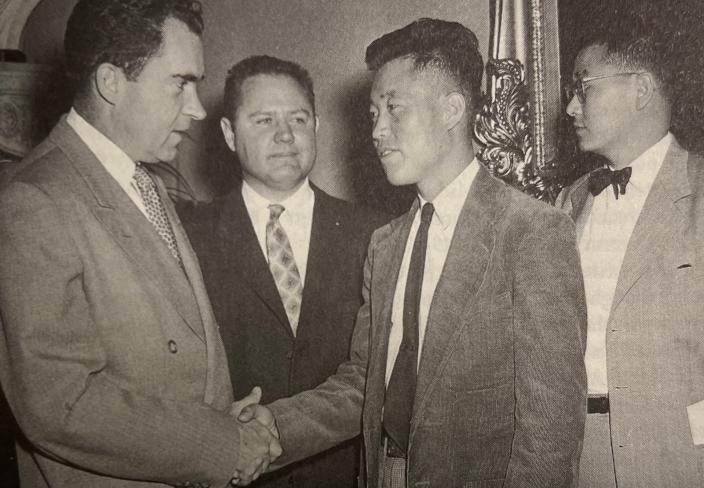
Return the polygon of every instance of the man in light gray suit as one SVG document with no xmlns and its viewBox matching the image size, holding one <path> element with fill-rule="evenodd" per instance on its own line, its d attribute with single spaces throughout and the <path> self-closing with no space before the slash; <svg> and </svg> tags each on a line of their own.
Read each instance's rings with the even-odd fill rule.
<svg viewBox="0 0 704 488">
<path fill-rule="evenodd" d="M 419 195 L 407 213 L 373 233 L 364 270 L 364 303 L 358 314 L 349 361 L 317 389 L 271 403 L 284 447 L 283 462 L 291 462 L 358 434 L 362 417 L 367 487 L 524 487 L 543 488 L 572 487 L 576 481 L 586 403 L 583 345 L 586 322 L 582 282 L 573 226 L 568 217 L 495 179 L 474 157 L 471 135 L 480 93 L 483 66 L 475 35 L 459 23 L 422 19 L 373 41 L 367 50 L 367 64 L 375 73 L 370 102 L 374 144 L 390 183 L 414 185 Z M 265 419 L 266 410 L 252 406 L 245 414 L 255 412 Z"/>
<path fill-rule="evenodd" d="M 704 158 L 684 150 L 670 132 L 672 104 L 676 92 L 673 56 L 667 52 L 671 38 L 660 33 L 660 11 L 654 17 L 639 15 L 618 18 L 587 40 L 575 61 L 568 113 L 573 119 L 581 149 L 606 157 L 609 165 L 585 175 L 560 195 L 557 203 L 576 219 L 589 316 L 586 358 L 589 398 L 584 445 L 580 471 L 580 487 L 659 488 L 691 488 L 704 486 L 704 230 Z"/>
<path fill-rule="evenodd" d="M 65 38 L 68 70 L 78 84 L 72 110 L 28 157 L 0 195 L 0 382 L 26 440 L 17 447 L 22 487 L 81 488 L 132 488 L 174 485 L 225 487 L 233 479 L 247 485 L 281 449 L 266 427 L 256 423 L 242 424 L 231 417 L 232 392 L 224 350 L 204 287 L 198 263 L 161 182 L 148 172 L 149 163 L 172 160 L 189 124 L 206 116 L 195 87 L 204 74 L 200 4 L 192 0 L 81 0 L 72 13 Z"/>
</svg>

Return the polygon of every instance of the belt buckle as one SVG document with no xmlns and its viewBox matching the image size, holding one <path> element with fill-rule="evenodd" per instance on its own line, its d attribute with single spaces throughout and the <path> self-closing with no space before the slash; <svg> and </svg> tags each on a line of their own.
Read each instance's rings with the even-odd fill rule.
<svg viewBox="0 0 704 488">
<path fill-rule="evenodd" d="M 406 459 L 406 452 L 402 450 L 392 438 L 385 434 L 384 433 L 383 438 L 384 450 L 386 457 L 391 458 Z"/>
</svg>

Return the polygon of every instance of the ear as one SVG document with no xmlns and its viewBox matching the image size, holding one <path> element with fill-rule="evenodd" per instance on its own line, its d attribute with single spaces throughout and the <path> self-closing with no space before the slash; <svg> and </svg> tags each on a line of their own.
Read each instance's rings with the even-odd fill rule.
<svg viewBox="0 0 704 488">
<path fill-rule="evenodd" d="M 445 105 L 445 112 L 444 116 L 447 129 L 449 131 L 455 128 L 462 120 L 465 117 L 467 108 L 465 96 L 457 92 L 451 92 L 445 96 L 444 107 Z"/>
<path fill-rule="evenodd" d="M 231 151 L 236 152 L 235 136 L 231 121 L 225 117 L 220 118 L 220 125 L 225 141 L 227 145 L 231 150 Z"/>
<path fill-rule="evenodd" d="M 637 110 L 641 110 L 648 106 L 656 92 L 658 87 L 656 82 L 652 74 L 648 72 L 643 72 L 643 73 L 636 75 L 636 106 Z"/>
<path fill-rule="evenodd" d="M 120 68 L 110 63 L 103 63 L 99 65 L 94 74 L 95 87 L 100 97 L 110 104 L 115 106 L 122 92 L 123 86 L 127 81 L 125 74 Z"/>
</svg>

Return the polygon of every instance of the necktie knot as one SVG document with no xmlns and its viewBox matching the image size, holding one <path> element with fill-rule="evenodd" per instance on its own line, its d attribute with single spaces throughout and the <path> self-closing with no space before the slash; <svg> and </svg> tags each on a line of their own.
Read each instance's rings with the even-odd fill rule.
<svg viewBox="0 0 704 488">
<path fill-rule="evenodd" d="M 631 176 L 632 171 L 632 167 L 627 167 L 620 170 L 611 170 L 608 168 L 601 168 L 594 171 L 589 175 L 588 188 L 592 195 L 596 196 L 602 192 L 607 186 L 611 185 L 616 199 L 621 195 L 626 194 L 626 187 Z"/>
<path fill-rule="evenodd" d="M 285 207 L 279 204 L 270 204 L 268 207 L 270 211 L 270 221 L 275 221 L 279 219 L 280 215 L 284 212 L 285 208 Z"/>
<path fill-rule="evenodd" d="M 428 202 L 423 205 L 421 212 L 421 226 L 425 227 L 425 228 L 429 227 L 431 221 L 434 213 L 434 207 L 432 203 Z"/>
<path fill-rule="evenodd" d="M 150 191 L 154 188 L 154 183 L 151 177 L 147 171 L 142 167 L 139 163 L 136 167 L 135 172 L 133 178 L 138 188 L 142 194 L 146 193 Z"/>
</svg>

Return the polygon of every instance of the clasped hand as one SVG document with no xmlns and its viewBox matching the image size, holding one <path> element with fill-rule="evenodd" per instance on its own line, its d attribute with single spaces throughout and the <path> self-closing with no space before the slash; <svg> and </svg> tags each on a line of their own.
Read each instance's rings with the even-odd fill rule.
<svg viewBox="0 0 704 488">
<path fill-rule="evenodd" d="M 269 465 L 281 455 L 282 449 L 279 440 L 279 434 L 274 417 L 267 408 L 259 404 L 261 397 L 261 391 L 260 387 L 255 387 L 250 394 L 241 400 L 233 403 L 230 409 L 230 415 L 236 417 L 240 427 L 240 442 L 239 457 L 236 464 L 231 484 L 235 486 L 244 486 L 248 485 L 266 471 Z"/>
</svg>

